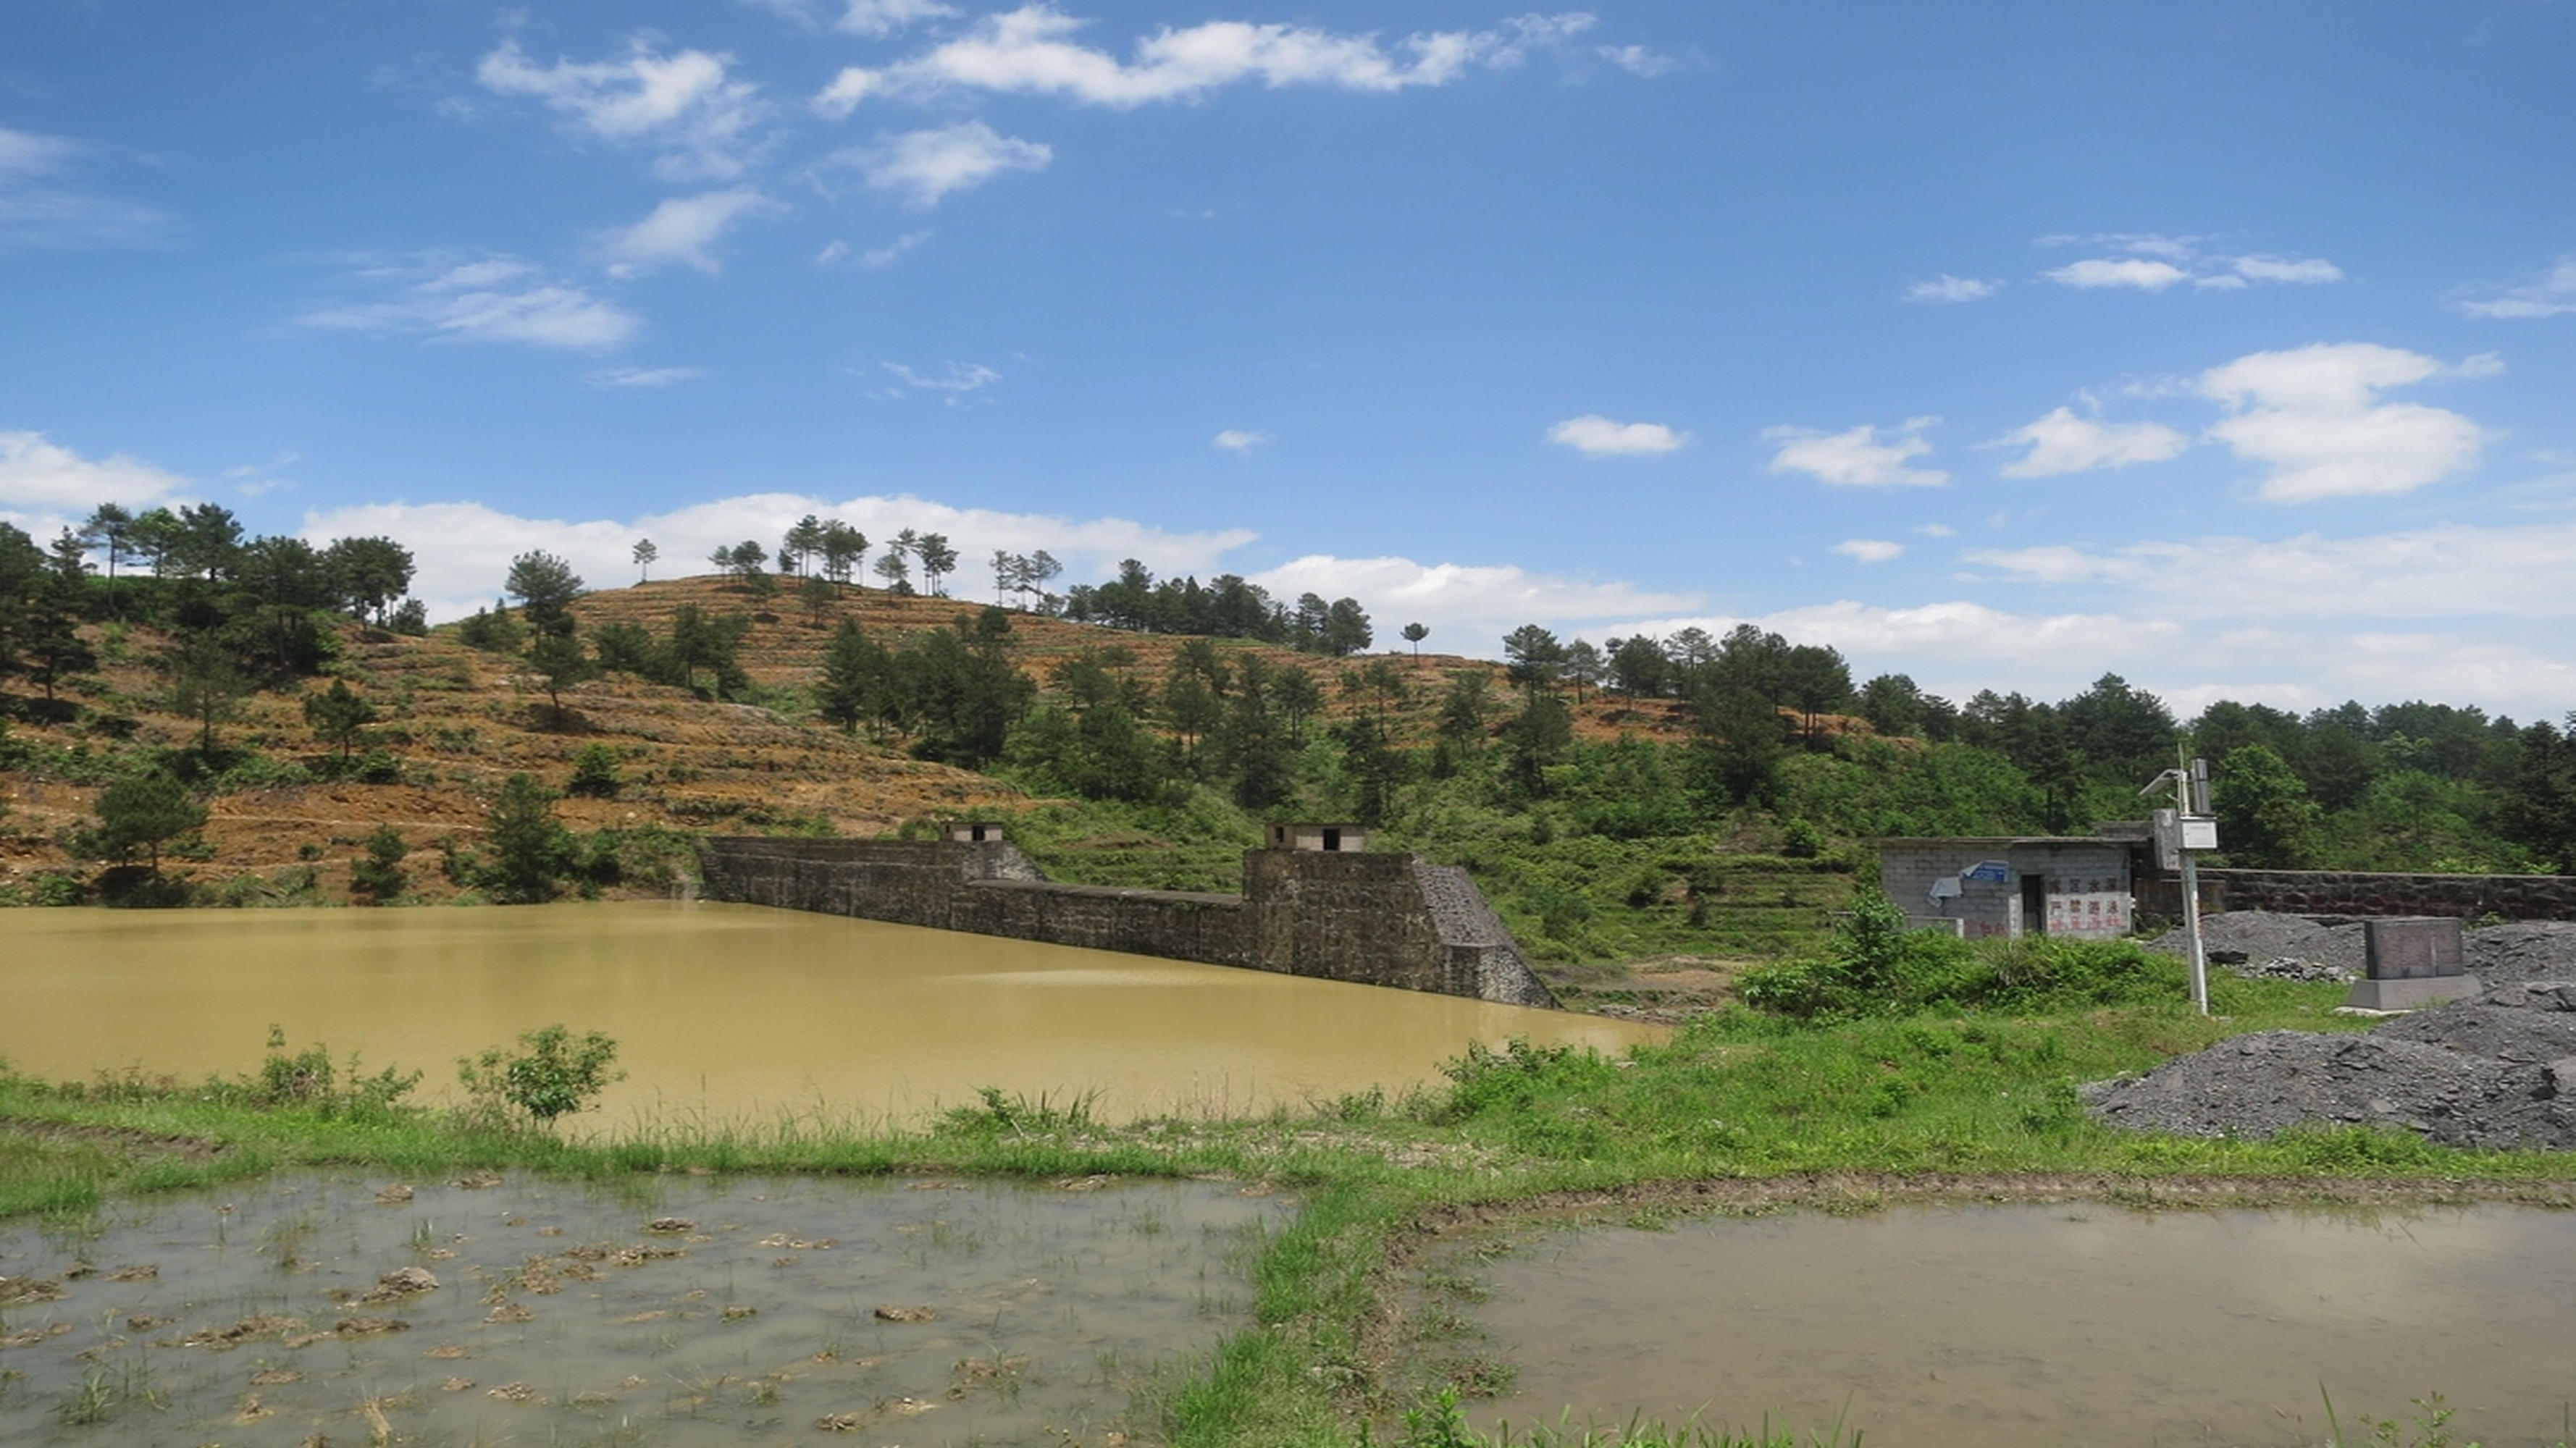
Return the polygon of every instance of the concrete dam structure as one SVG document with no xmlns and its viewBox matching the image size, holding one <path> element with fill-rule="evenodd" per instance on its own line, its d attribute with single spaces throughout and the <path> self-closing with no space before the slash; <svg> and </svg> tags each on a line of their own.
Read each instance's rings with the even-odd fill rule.
<svg viewBox="0 0 2576 1448">
<path fill-rule="evenodd" d="M 1559 1005 L 1466 872 L 1401 854 L 1363 853 L 1360 832 L 1345 827 L 1273 826 L 1270 846 L 1246 853 L 1241 895 L 1053 883 L 992 826 L 953 826 L 947 839 L 873 841 L 712 837 L 702 847 L 703 897 L 949 930 L 1548 1008 Z"/>
</svg>

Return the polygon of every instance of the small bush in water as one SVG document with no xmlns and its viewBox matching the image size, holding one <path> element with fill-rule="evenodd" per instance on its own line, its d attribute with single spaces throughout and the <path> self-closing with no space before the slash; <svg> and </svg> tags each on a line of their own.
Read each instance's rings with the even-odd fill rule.
<svg viewBox="0 0 2576 1448">
<path fill-rule="evenodd" d="M 496 1046 L 459 1061 L 460 1077 L 474 1103 L 473 1114 L 489 1122 L 508 1121 L 516 1109 L 547 1126 L 560 1116 L 582 1109 L 624 1073 L 610 1071 L 618 1045 L 606 1035 L 594 1031 L 576 1039 L 561 1023 L 522 1034 L 520 1053 Z"/>
</svg>

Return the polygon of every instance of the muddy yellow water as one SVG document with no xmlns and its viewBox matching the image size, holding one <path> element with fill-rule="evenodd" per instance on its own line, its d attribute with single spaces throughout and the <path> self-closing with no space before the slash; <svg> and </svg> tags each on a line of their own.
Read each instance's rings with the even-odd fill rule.
<svg viewBox="0 0 2576 1448">
<path fill-rule="evenodd" d="M 2576 1383 L 2576 1214 L 2500 1206 L 2361 1217 L 2251 1212 L 2138 1214 L 2107 1207 L 2015 1205 L 1689 1222 L 1665 1231 L 1615 1229 L 1554 1238 L 1489 1270 L 1493 1299 L 1471 1311 L 1493 1336 L 1486 1348 L 1519 1367 L 1510 1395 L 1486 1406 L 1483 1418 L 1624 1420 L 1632 1413 L 1822 1430 L 1839 1421 L 1895 1448 L 2162 1444 L 2313 1445 L 2329 1439 L 2328 1394 L 2350 1442 L 2364 1439 L 2360 1417 L 2415 1416 L 2409 1400 L 2438 1391 L 2457 1414 L 2458 1440 L 2500 1445 L 2562 1442 Z"/>
<path fill-rule="evenodd" d="M 1130 1395 L 1247 1320 L 1249 1295 L 1237 1269 L 1290 1204 L 1225 1184 L 1078 1182 L 1032 1186 L 944 1181 L 662 1180 L 648 1196 L 605 1194 L 535 1179 L 397 1182 L 289 1174 L 216 1192 L 118 1205 L 77 1233 L 17 1225 L 0 1231 L 0 1442 L 11 1444 L 614 1444 L 640 1448 L 761 1443 L 1113 1445 L 1151 1424 Z"/>
<path fill-rule="evenodd" d="M 1648 1029 L 1578 1015 L 747 906 L 645 903 L 510 908 L 245 912 L 0 911 L 0 1055 L 22 1072 L 61 1079 L 135 1066 L 188 1079 L 254 1067 L 272 1022 L 298 1047 L 321 1042 L 368 1065 L 427 1069 L 426 1092 L 452 1082 L 454 1059 L 554 1021 L 615 1037 L 627 1075 L 589 1120 L 612 1127 L 638 1118 L 769 1121 L 784 1112 L 899 1119 L 967 1099 L 987 1084 L 1032 1097 L 1096 1091 L 1106 1117 L 1257 1109 L 1436 1080 L 1440 1061 L 1513 1036 L 1618 1049 L 1649 1037 Z"/>
</svg>

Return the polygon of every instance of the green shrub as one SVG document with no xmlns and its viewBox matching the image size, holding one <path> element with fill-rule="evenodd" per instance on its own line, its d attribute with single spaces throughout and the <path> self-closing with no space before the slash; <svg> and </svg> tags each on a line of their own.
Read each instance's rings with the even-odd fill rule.
<svg viewBox="0 0 2576 1448">
<path fill-rule="evenodd" d="M 351 861 L 350 870 L 352 894 L 362 903 L 379 905 L 401 894 L 409 878 L 402 865 L 410 850 L 399 831 L 391 824 L 381 824 L 367 837 L 365 854 Z"/>
<path fill-rule="evenodd" d="M 326 1117 L 341 1116 L 359 1118 L 384 1115 L 423 1078 L 421 1072 L 400 1073 L 389 1067 L 373 1075 L 361 1074 L 354 1053 L 347 1062 L 345 1087 L 326 1046 L 318 1044 L 290 1054 L 282 1027 L 271 1025 L 267 1043 L 268 1052 L 257 1075 L 239 1082 L 253 1104 L 264 1107 L 302 1106 Z"/>
<path fill-rule="evenodd" d="M 577 1039 L 560 1023 L 522 1034 L 518 1053 L 497 1046 L 459 1060 L 459 1077 L 472 1103 L 468 1114 L 486 1124 L 506 1125 L 522 1114 L 548 1127 L 557 1117 L 582 1109 L 624 1073 L 609 1070 L 618 1050 L 615 1040 L 593 1031 Z"/>
<path fill-rule="evenodd" d="M 1908 930 L 1900 912 L 1881 893 L 1866 890 L 1849 916 L 1839 921 L 1827 952 L 1751 967 L 1739 979 L 1745 1001 L 1763 1011 L 1804 1019 L 1833 1020 L 1928 1011 L 2027 1011 L 2177 1000 L 2183 996 L 2181 965 L 2173 958 L 2149 953 L 2131 941 L 2028 937 L 1968 942 L 1941 930 Z"/>
<path fill-rule="evenodd" d="M 615 798 L 624 784 L 616 751 L 605 744 L 593 743 L 582 748 L 575 758 L 573 771 L 566 786 L 566 793 L 573 796 L 606 799 Z"/>
</svg>

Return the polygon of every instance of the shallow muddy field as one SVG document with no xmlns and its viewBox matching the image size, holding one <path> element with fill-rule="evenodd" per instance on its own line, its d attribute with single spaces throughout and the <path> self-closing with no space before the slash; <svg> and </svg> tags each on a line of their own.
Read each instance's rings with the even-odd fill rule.
<svg viewBox="0 0 2576 1448">
<path fill-rule="evenodd" d="M 1430 1270 L 1484 1361 L 1514 1368 L 1507 1391 L 1473 1414 L 1482 1423 L 1625 1422 L 1632 1415 L 1821 1431 L 1836 1423 L 1903 1448 L 2164 1444 L 2313 1445 L 2329 1438 L 2326 1395 L 2352 1438 L 2364 1418 L 2414 1417 L 2409 1399 L 2441 1392 L 2461 1438 L 2494 1447 L 2562 1441 L 2576 1397 L 2576 1213 L 2507 1206 L 2367 1212 L 2195 1211 L 2153 1213 L 2062 1203 L 1901 1208 L 1851 1217 L 1804 1212 L 1555 1233 L 1483 1263 L 1495 1243 L 1453 1242 Z"/>
<path fill-rule="evenodd" d="M 1237 1268 L 1292 1205 L 1230 1184 L 1077 1181 L 1035 1186 L 949 1180 L 663 1179 L 636 1193 L 525 1179 L 398 1183 L 298 1173 L 223 1192 L 121 1204 L 74 1232 L 21 1223 L 0 1232 L 0 1443 L 33 1444 L 733 1444 L 759 1440 L 873 1444 L 1116 1444 L 1127 1440 L 1132 1391 L 1245 1321 L 1249 1296 Z"/>
</svg>

